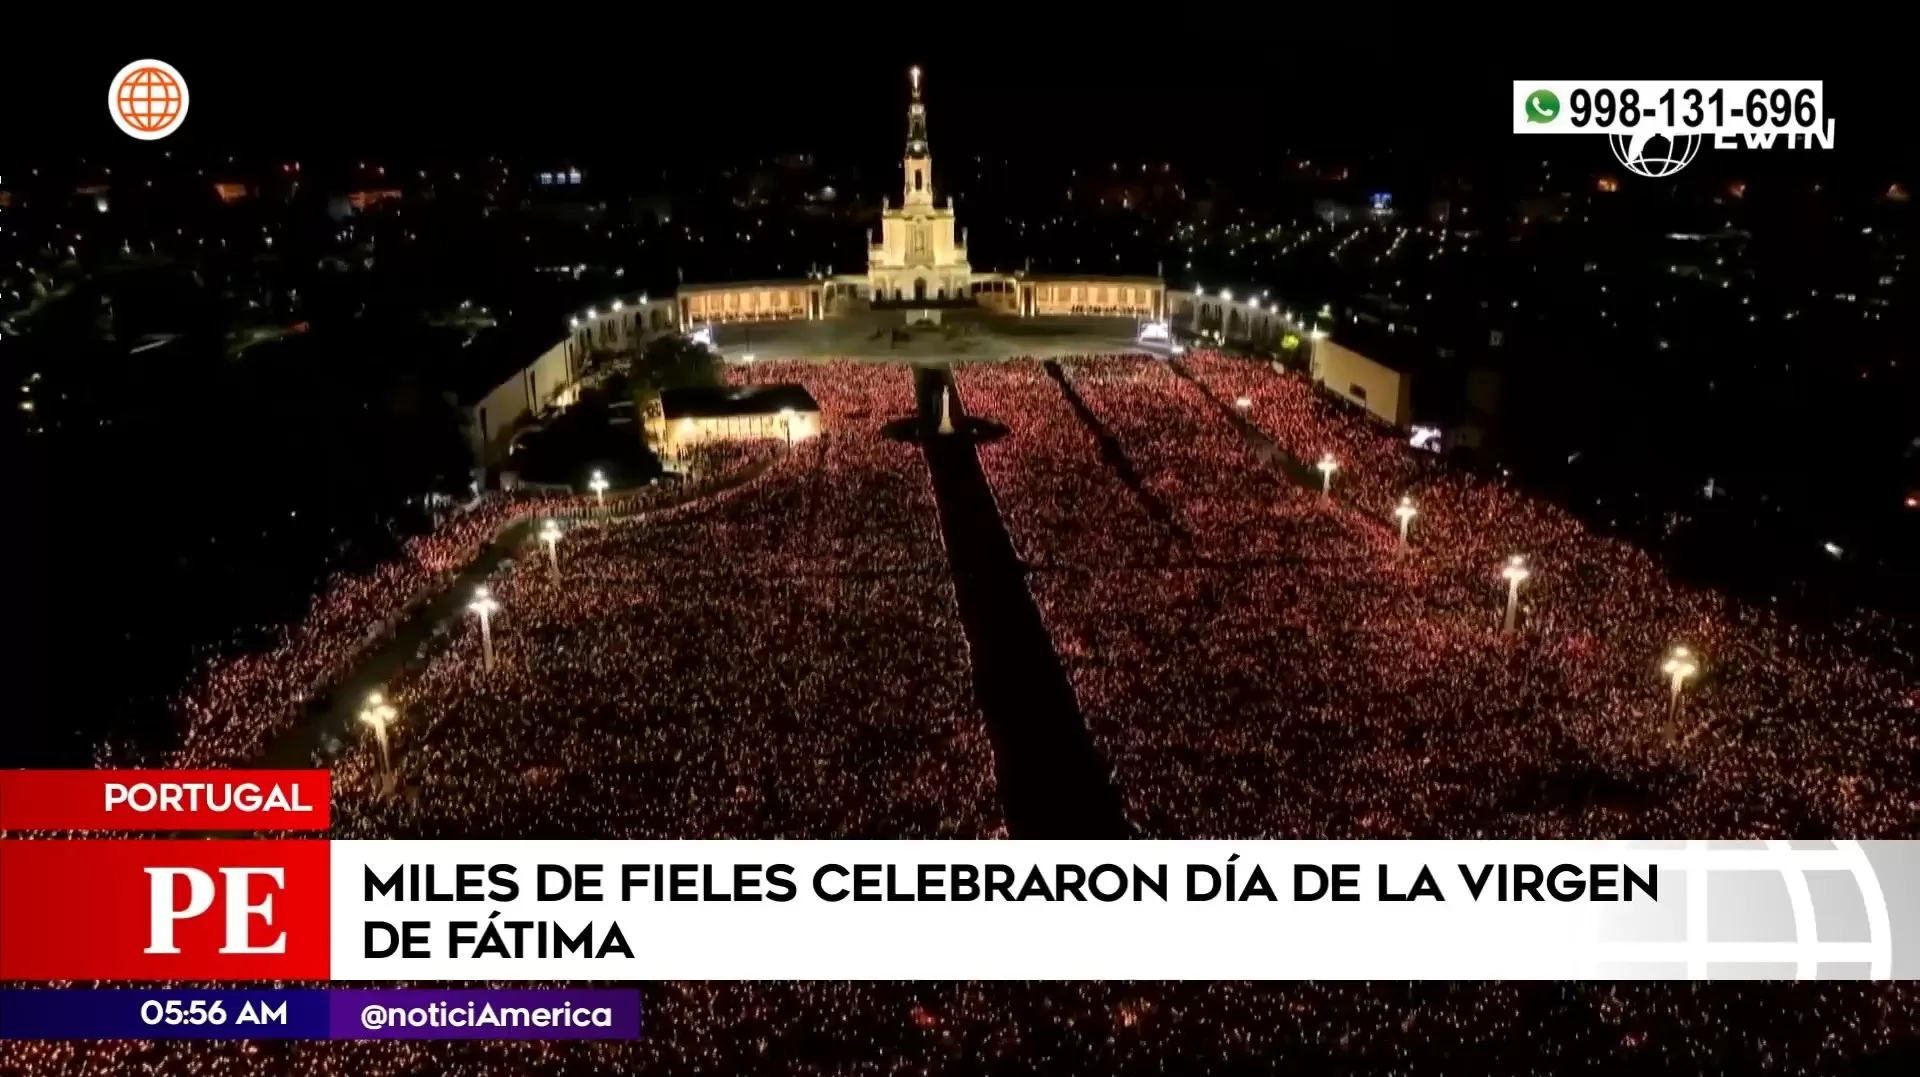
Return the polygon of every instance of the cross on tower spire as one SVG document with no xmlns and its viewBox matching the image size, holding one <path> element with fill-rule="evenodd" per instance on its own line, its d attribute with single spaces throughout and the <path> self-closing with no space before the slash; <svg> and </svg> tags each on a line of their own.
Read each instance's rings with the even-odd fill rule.
<svg viewBox="0 0 1920 1077">
<path fill-rule="evenodd" d="M 921 69 L 917 66 L 910 68 L 910 79 L 912 90 L 911 102 L 909 110 L 909 127 L 907 153 L 909 157 L 925 157 L 928 153 L 925 110 L 921 94 Z"/>
</svg>

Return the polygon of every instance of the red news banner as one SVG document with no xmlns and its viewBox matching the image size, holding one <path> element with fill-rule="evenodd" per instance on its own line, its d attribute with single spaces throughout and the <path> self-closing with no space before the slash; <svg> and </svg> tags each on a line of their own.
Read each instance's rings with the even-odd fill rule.
<svg viewBox="0 0 1920 1077">
<path fill-rule="evenodd" d="M 64 770 L 56 771 L 0 771 L 0 831 L 149 831 L 239 830 L 248 831 L 326 830 L 330 825 L 330 778 L 326 771 L 155 770 L 145 771 Z"/>
<path fill-rule="evenodd" d="M 325 840 L 227 841 L 2 840 L 0 844 L 0 979 L 324 979 L 328 977 L 330 852 Z M 329 825 L 330 778 L 325 771 L 0 771 L 0 831 L 324 831 Z"/>
</svg>

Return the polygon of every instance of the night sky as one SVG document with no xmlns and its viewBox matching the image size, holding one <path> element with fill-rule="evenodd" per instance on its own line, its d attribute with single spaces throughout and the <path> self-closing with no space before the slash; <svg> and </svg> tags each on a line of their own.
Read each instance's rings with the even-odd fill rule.
<svg viewBox="0 0 1920 1077">
<path fill-rule="evenodd" d="M 344 36 L 316 26 L 296 50 L 150 41 L 14 57 L 0 77 L 12 106 L 0 167 L 77 153 L 116 157 L 148 150 L 119 136 L 102 107 L 103 88 L 123 62 L 153 55 L 181 68 L 193 90 L 192 119 L 163 146 L 181 153 L 342 157 L 386 153 L 452 157 L 521 154 L 728 159 L 760 153 L 891 154 L 894 131 L 904 135 L 905 68 L 925 67 L 934 151 L 1070 158 L 1167 156 L 1189 164 L 1278 161 L 1302 152 L 1398 154 L 1447 163 L 1533 156 L 1539 149 L 1507 133 L 1502 101 L 1512 77 L 1825 78 L 1840 149 L 1761 163 L 1744 153 L 1738 165 L 1799 171 L 1912 164 L 1915 149 L 1898 75 L 1907 67 L 1895 36 L 1849 20 L 1783 31 L 1766 20 L 1651 21 L 1643 28 L 1611 6 L 1606 17 L 1412 21 L 1385 8 L 1370 17 L 1259 16 L 1203 11 L 1186 20 L 1118 19 L 1086 33 L 931 31 L 924 44 L 872 34 L 873 13 L 853 9 L 784 38 L 673 31 L 580 19 L 572 36 L 487 52 L 464 47 L 473 27 L 433 45 L 396 45 L 357 23 Z M 1552 140 L 1565 152 L 1606 149 L 1592 140 Z M 962 28 L 980 22 L 963 11 L 948 21 Z"/>
</svg>

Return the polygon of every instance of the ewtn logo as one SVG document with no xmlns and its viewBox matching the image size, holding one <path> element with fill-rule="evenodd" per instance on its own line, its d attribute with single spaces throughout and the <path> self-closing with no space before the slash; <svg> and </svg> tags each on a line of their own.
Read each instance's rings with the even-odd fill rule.
<svg viewBox="0 0 1920 1077">
<path fill-rule="evenodd" d="M 1684 135 L 1653 132 L 1636 132 L 1631 135 L 1613 134 L 1608 136 L 1609 145 L 1618 161 L 1634 174 L 1649 178 L 1663 178 L 1675 174 L 1692 161 L 1699 151 L 1702 139 L 1700 135 Z"/>
<path fill-rule="evenodd" d="M 1715 147 L 1721 149 L 1772 149 L 1777 146 L 1788 149 L 1834 149 L 1834 124 L 1832 118 L 1826 117 L 1820 129 L 1805 131 L 1746 131 L 1735 133 L 1722 133 L 1715 136 Z"/>
</svg>

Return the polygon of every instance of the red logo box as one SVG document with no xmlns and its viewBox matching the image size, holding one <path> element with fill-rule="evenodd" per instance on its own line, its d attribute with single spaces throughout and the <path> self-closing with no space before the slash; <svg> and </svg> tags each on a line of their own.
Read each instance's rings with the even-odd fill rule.
<svg viewBox="0 0 1920 1077">
<path fill-rule="evenodd" d="M 324 980 L 330 972 L 330 844 L 323 840 L 243 841 L 0 841 L 0 980 L 198 980 Z"/>
</svg>

